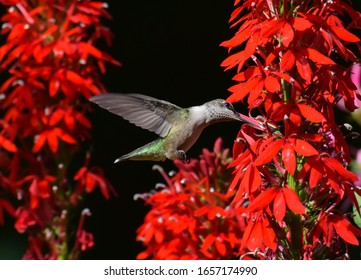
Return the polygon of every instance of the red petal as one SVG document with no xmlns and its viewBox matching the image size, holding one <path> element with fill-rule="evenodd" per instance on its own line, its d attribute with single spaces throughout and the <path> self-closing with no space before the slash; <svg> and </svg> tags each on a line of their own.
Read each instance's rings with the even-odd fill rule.
<svg viewBox="0 0 361 280">
<path fill-rule="evenodd" d="M 330 27 L 336 36 L 340 38 L 342 40 L 349 42 L 359 42 L 360 40 L 357 36 L 353 34 L 344 28 L 339 26 L 334 25 L 330 25 Z"/>
<path fill-rule="evenodd" d="M 247 209 L 249 212 L 253 212 L 261 210 L 267 207 L 273 200 L 278 192 L 279 191 L 275 188 L 270 188 L 263 192 L 259 195 L 252 201 L 250 203 Z"/>
<path fill-rule="evenodd" d="M 253 251 L 262 246 L 263 246 L 263 228 L 262 221 L 258 220 L 259 221 L 256 221 L 252 229 L 252 231 L 250 237 L 247 242 L 247 248 L 251 251 Z"/>
<path fill-rule="evenodd" d="M 66 124 L 69 129 L 70 130 L 74 130 L 75 126 L 75 121 L 73 116 L 69 113 L 65 115 L 64 120 Z"/>
<path fill-rule="evenodd" d="M 276 250 L 278 245 L 276 240 L 276 236 L 274 231 L 269 222 L 266 218 L 265 220 L 264 218 L 262 228 L 262 233 L 263 241 L 264 245 L 268 247 L 274 251 Z"/>
<path fill-rule="evenodd" d="M 254 77 L 259 76 L 261 73 L 259 67 L 251 66 L 251 67 L 242 72 L 239 73 L 235 75 L 232 79 L 233 80 L 241 82 L 247 81 Z"/>
<path fill-rule="evenodd" d="M 303 88 L 294 78 L 289 75 L 288 74 L 274 71 L 273 74 L 277 75 L 278 76 L 286 81 L 293 86 L 299 89 L 302 89 Z"/>
<path fill-rule="evenodd" d="M 274 77 L 269 75 L 265 80 L 265 87 L 269 92 L 274 93 L 278 91 L 280 91 L 280 84 L 278 79 Z"/>
<path fill-rule="evenodd" d="M 282 221 L 285 215 L 286 211 L 286 205 L 283 193 L 281 190 L 275 197 L 273 204 L 273 213 L 277 221 Z"/>
<path fill-rule="evenodd" d="M 29 190 L 29 191 L 31 195 L 30 207 L 33 209 L 36 208 L 39 202 L 38 197 L 38 180 L 36 179 L 34 179 L 30 185 Z"/>
<path fill-rule="evenodd" d="M 333 35 L 323 29 L 320 30 L 323 37 L 328 46 L 327 47 L 325 43 L 325 48 L 326 46 L 328 50 L 328 54 L 329 56 L 334 48 L 333 41 Z"/>
<path fill-rule="evenodd" d="M 76 140 L 70 135 L 66 133 L 61 129 L 57 128 L 59 129 L 56 129 L 56 133 L 59 138 L 63 141 L 70 144 L 75 144 L 76 142 Z"/>
<path fill-rule="evenodd" d="M 54 75 L 51 79 L 49 85 L 49 93 L 51 97 L 54 97 L 57 93 L 60 87 L 60 82 L 57 76 Z"/>
<path fill-rule="evenodd" d="M 262 93 L 263 88 L 264 90 L 264 80 L 262 80 L 254 86 L 250 91 L 249 97 L 248 97 L 247 101 L 250 107 L 252 107 L 256 101 L 260 96 Z"/>
<path fill-rule="evenodd" d="M 295 151 L 299 154 L 303 156 L 309 156 L 318 155 L 318 152 L 312 145 L 305 141 L 300 139 L 290 138 L 290 140 L 292 144 Z"/>
<path fill-rule="evenodd" d="M 136 257 L 137 260 L 143 260 L 147 258 L 150 254 L 150 251 L 149 253 L 147 249 L 146 251 L 144 251 L 138 254 Z"/>
<path fill-rule="evenodd" d="M 289 23 L 285 22 L 285 23 L 282 29 L 281 28 L 282 39 L 282 43 L 285 47 L 289 47 L 289 45 L 293 40 L 294 36 L 294 32 L 293 29 Z"/>
<path fill-rule="evenodd" d="M 260 36 L 262 37 L 269 38 L 273 36 L 279 32 L 282 28 L 284 24 L 284 20 L 282 19 L 274 19 L 267 22 L 265 20 L 264 25 L 264 27 L 261 32 Z"/>
<path fill-rule="evenodd" d="M 255 52 L 259 44 L 260 39 L 259 38 L 259 32 L 254 32 L 247 42 L 244 52 L 244 57 L 247 59 L 252 56 Z"/>
<path fill-rule="evenodd" d="M 308 120 L 315 123 L 319 123 L 325 120 L 324 116 L 322 114 L 312 107 L 304 104 L 297 104 L 298 107 L 303 117 L 304 117 Z"/>
<path fill-rule="evenodd" d="M 76 85 L 82 86 L 86 84 L 86 80 L 84 79 L 78 74 L 70 70 L 67 70 L 66 73 L 66 79 L 72 83 Z"/>
<path fill-rule="evenodd" d="M 237 7 L 231 14 L 229 21 L 230 22 L 234 21 L 242 11 L 243 10 L 246 8 L 246 5 L 242 6 L 244 5 Z"/>
<path fill-rule="evenodd" d="M 111 63 L 118 66 L 121 66 L 121 64 L 116 60 L 112 57 L 104 52 L 101 51 L 89 43 L 81 42 L 78 44 L 79 49 L 85 52 L 90 54 L 98 59 L 110 62 Z"/>
<path fill-rule="evenodd" d="M 95 179 L 99 186 L 101 192 L 105 199 L 109 199 L 110 197 L 108 189 L 108 186 L 105 180 L 105 179 L 100 176 L 96 174 L 93 174 L 93 178 Z"/>
<path fill-rule="evenodd" d="M 83 125 L 84 126 L 88 128 L 91 128 L 92 126 L 89 120 L 81 113 L 77 113 L 75 117 L 77 121 Z"/>
<path fill-rule="evenodd" d="M 333 219 L 337 221 L 332 221 L 332 225 L 333 224 L 336 231 L 340 236 L 343 239 L 348 243 L 358 246 L 359 243 L 356 237 L 350 228 L 351 225 L 350 222 L 343 217 L 338 216 Z"/>
<path fill-rule="evenodd" d="M 74 180 L 79 180 L 83 175 L 84 177 L 84 175 L 87 170 L 87 168 L 85 167 L 81 167 L 78 171 L 74 176 Z"/>
<path fill-rule="evenodd" d="M 312 164 L 313 162 L 312 166 L 310 161 L 310 164 L 311 168 L 309 178 L 309 183 L 311 188 L 315 188 L 323 177 L 323 169 L 319 162 L 315 160 L 312 160 Z"/>
<path fill-rule="evenodd" d="M 13 153 L 17 152 L 17 147 L 12 143 L 14 142 L 12 142 L 1 135 L 0 136 L 0 146 L 4 148 L 6 150 L 10 152 L 14 152 Z"/>
<path fill-rule="evenodd" d="M 204 251 L 208 251 L 208 250 L 212 245 L 216 238 L 214 235 L 210 234 L 208 234 L 204 240 L 202 246 L 202 250 Z"/>
<path fill-rule="evenodd" d="M 46 131 L 37 136 L 32 150 L 34 154 L 35 153 L 38 152 L 43 146 L 44 145 L 46 140 L 47 140 L 47 137 L 48 131 Z"/>
<path fill-rule="evenodd" d="M 56 125 L 63 117 L 64 115 L 64 110 L 60 109 L 57 110 L 53 113 L 52 114 L 50 118 L 49 125 L 52 126 Z"/>
<path fill-rule="evenodd" d="M 227 235 L 227 239 L 232 249 L 237 245 L 240 244 L 240 238 L 233 232 L 229 232 Z"/>
<path fill-rule="evenodd" d="M 156 243 L 160 243 L 159 244 L 163 242 L 164 238 L 164 234 L 163 230 L 157 229 L 156 228 L 154 236 L 155 238 Z"/>
<path fill-rule="evenodd" d="M 56 132 L 56 130 L 52 130 L 51 132 L 50 130 L 47 136 L 47 142 L 50 148 L 53 153 L 57 152 L 58 148 L 58 140 Z"/>
<path fill-rule="evenodd" d="M 286 72 L 291 70 L 295 63 L 295 57 L 291 50 L 288 50 L 283 56 L 281 60 L 280 66 L 280 70 L 283 72 Z"/>
<path fill-rule="evenodd" d="M 287 205 L 288 208 L 292 211 L 297 214 L 304 214 L 306 213 L 306 209 L 301 202 L 299 197 L 298 196 L 295 191 L 288 187 L 282 189 Z"/>
<path fill-rule="evenodd" d="M 221 42 L 221 46 L 226 47 L 230 49 L 239 45 L 248 40 L 251 34 L 251 30 L 248 28 L 236 33 L 234 37 L 229 40 L 225 41 L 222 44 Z"/>
<path fill-rule="evenodd" d="M 245 142 L 241 139 L 236 139 L 238 140 L 234 141 L 232 153 L 233 160 L 234 159 L 238 158 L 239 155 L 244 151 L 245 147 Z"/>
<path fill-rule="evenodd" d="M 232 193 L 238 184 L 240 179 L 244 176 L 244 174 L 242 170 L 243 169 L 238 169 L 237 173 L 236 174 L 233 178 L 232 182 L 228 189 L 228 193 Z M 239 187 L 237 192 L 241 190 L 240 189 Z M 245 190 L 240 191 L 243 193 L 244 191 Z M 244 194 L 239 194 L 242 195 Z"/>
<path fill-rule="evenodd" d="M 289 121 L 296 126 L 300 126 L 302 121 L 301 115 L 300 111 L 296 108 L 293 108 L 290 113 L 289 117 Z M 287 122 L 286 123 L 287 125 Z"/>
<path fill-rule="evenodd" d="M 296 62 L 296 66 L 298 71 L 300 75 L 307 83 L 311 83 L 312 73 L 312 71 L 307 59 L 306 58 L 305 56 L 301 55 L 297 55 Z"/>
<path fill-rule="evenodd" d="M 250 220 L 250 222 L 248 223 L 246 228 L 244 232 L 242 237 L 240 250 L 242 250 L 247 244 L 249 240 L 254 227 L 255 226 L 255 222 L 253 221 L 253 217 L 251 217 Z"/>
<path fill-rule="evenodd" d="M 358 177 L 353 173 L 347 170 L 340 162 L 335 159 L 331 158 L 322 158 L 323 162 L 329 167 L 334 170 L 340 175 L 346 179 L 347 179 L 354 182 L 358 181 Z"/>
<path fill-rule="evenodd" d="M 275 157 L 280 150 L 283 144 L 283 140 L 279 139 L 275 141 L 274 141 L 263 150 L 258 157 L 254 162 L 255 167 L 256 166 L 259 166 L 267 163 Z"/>
<path fill-rule="evenodd" d="M 240 51 L 227 57 L 221 64 L 222 67 L 226 67 L 225 70 L 228 70 L 236 65 L 241 63 L 242 61 L 244 64 L 244 51 Z"/>
<path fill-rule="evenodd" d="M 326 56 L 325 56 L 316 50 L 311 48 L 307 48 L 307 52 L 308 58 L 314 62 L 319 64 L 334 65 L 335 63 L 335 62 Z"/>
<path fill-rule="evenodd" d="M 261 184 L 262 179 L 260 174 L 258 170 L 254 165 L 250 165 L 247 169 L 241 182 L 240 189 L 242 189 L 248 194 L 251 192 L 253 192 L 259 188 Z"/>
<path fill-rule="evenodd" d="M 298 31 L 304 31 L 309 28 L 312 27 L 312 23 L 306 19 L 305 18 L 297 17 L 293 17 L 295 18 L 291 18 L 291 23 L 294 29 Z"/>
<path fill-rule="evenodd" d="M 152 224 L 150 223 L 148 223 L 146 227 L 146 230 L 144 230 L 143 243 L 146 244 L 150 243 L 150 242 L 152 239 L 154 235 L 154 228 Z"/>
<path fill-rule="evenodd" d="M 260 82 L 261 78 L 262 77 L 257 76 L 252 78 L 246 82 L 238 84 L 229 88 L 229 92 L 230 90 L 233 94 L 227 98 L 227 101 L 230 102 L 236 102 L 241 100 Z"/>
<path fill-rule="evenodd" d="M 92 173 L 88 172 L 86 175 L 86 189 L 88 193 L 92 192 L 95 187 L 96 183 L 96 182 Z"/>
<path fill-rule="evenodd" d="M 251 165 L 250 168 L 251 168 L 249 180 L 251 188 L 251 192 L 254 192 L 259 189 L 260 185 L 261 185 L 262 179 L 261 175 L 258 169 L 259 168 L 254 167 L 254 165 Z"/>
<path fill-rule="evenodd" d="M 35 196 L 31 196 L 30 199 L 30 208 L 33 209 L 37 207 L 39 203 L 39 198 Z"/>
<path fill-rule="evenodd" d="M 219 238 L 216 238 L 215 242 L 215 246 L 217 250 L 221 256 L 225 256 L 226 254 L 226 245 L 225 245 L 223 240 Z"/>
<path fill-rule="evenodd" d="M 282 159 L 284 163 L 284 165 L 287 171 L 293 176 L 296 169 L 296 157 L 294 151 L 292 147 L 289 143 L 286 143 L 283 148 L 282 151 Z"/>
</svg>

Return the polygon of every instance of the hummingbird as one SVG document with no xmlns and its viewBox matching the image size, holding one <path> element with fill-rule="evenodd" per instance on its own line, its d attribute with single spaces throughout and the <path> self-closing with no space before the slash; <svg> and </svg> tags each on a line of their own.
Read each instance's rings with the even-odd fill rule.
<svg viewBox="0 0 361 280">
<path fill-rule="evenodd" d="M 126 160 L 138 160 L 159 161 L 179 159 L 185 162 L 189 162 L 186 153 L 196 141 L 206 127 L 215 123 L 230 121 L 243 121 L 255 127 L 260 128 L 245 117 L 236 112 L 232 104 L 222 99 L 217 99 L 207 102 L 202 105 L 186 108 L 182 108 L 169 102 L 140 94 L 121 94 L 109 93 L 94 96 L 90 98 L 90 101 L 107 110 L 142 128 L 158 134 L 159 138 L 135 150 L 116 159 L 114 163 Z"/>
</svg>

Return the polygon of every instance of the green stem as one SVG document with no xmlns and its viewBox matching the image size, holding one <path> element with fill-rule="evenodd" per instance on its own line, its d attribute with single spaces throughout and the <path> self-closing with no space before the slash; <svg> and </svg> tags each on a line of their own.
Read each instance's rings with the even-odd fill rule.
<svg viewBox="0 0 361 280">
<path fill-rule="evenodd" d="M 291 236 L 291 245 L 290 252 L 292 255 L 293 259 L 300 259 L 302 250 L 302 227 L 300 215 L 294 213 L 290 211 L 288 214 L 289 220 L 288 224 L 289 224 Z"/>
<path fill-rule="evenodd" d="M 294 176 L 292 176 L 289 172 L 287 175 L 287 183 L 290 187 L 290 188 L 296 192 L 297 192 L 297 184 L 295 179 Z"/>
<path fill-rule="evenodd" d="M 291 91 L 288 83 L 283 79 L 281 79 L 281 82 L 282 90 L 284 94 L 283 93 L 283 98 L 286 104 L 289 104 L 291 100 Z"/>
</svg>

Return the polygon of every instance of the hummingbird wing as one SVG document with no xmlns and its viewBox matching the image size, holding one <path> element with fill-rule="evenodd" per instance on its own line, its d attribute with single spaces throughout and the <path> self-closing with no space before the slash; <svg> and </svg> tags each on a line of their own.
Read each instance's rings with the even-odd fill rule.
<svg viewBox="0 0 361 280">
<path fill-rule="evenodd" d="M 104 94 L 91 97 L 90 101 L 111 112 L 122 117 L 135 125 L 148 130 L 154 132 L 163 138 L 167 135 L 172 125 L 170 116 L 176 111 L 183 109 L 169 102 L 161 100 L 140 94 L 110 94 Z"/>
</svg>

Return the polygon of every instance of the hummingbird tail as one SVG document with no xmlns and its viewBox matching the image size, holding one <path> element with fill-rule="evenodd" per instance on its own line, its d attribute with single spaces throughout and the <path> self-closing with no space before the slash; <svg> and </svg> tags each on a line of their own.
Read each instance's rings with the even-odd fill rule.
<svg viewBox="0 0 361 280">
<path fill-rule="evenodd" d="M 114 165 L 115 164 L 119 162 L 124 161 L 128 159 L 131 159 L 131 157 L 127 155 L 130 155 L 128 154 L 121 156 L 114 161 Z"/>
<path fill-rule="evenodd" d="M 127 160 L 140 161 L 164 161 L 166 158 L 162 143 L 164 139 L 160 138 L 156 140 L 136 149 L 133 151 L 127 154 L 121 156 L 114 161 L 114 163 L 116 163 Z"/>
</svg>

